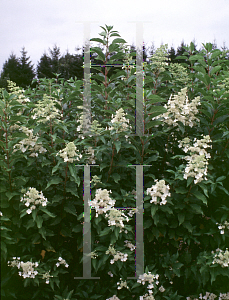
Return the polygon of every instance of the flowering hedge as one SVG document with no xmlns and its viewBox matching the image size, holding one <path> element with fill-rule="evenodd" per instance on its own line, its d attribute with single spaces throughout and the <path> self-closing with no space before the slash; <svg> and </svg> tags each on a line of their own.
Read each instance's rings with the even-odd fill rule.
<svg viewBox="0 0 229 300">
<path fill-rule="evenodd" d="M 225 52 L 213 48 L 208 42 L 200 53 L 195 54 L 193 42 L 179 59 L 183 59 L 183 64 L 169 64 L 166 55 L 167 45 L 161 46 L 151 58 L 149 64 L 144 64 L 144 136 L 134 135 L 135 122 L 136 68 L 124 40 L 116 37 L 109 45 L 110 37 L 121 36 L 109 26 L 100 34 L 103 38 L 91 39 L 107 47 L 105 55 L 98 46 L 91 49 L 105 65 L 117 63 L 123 58 L 126 64 L 109 77 L 109 67 L 105 67 L 105 72 L 99 67 L 100 74 L 92 75 L 91 92 L 92 116 L 91 135 L 83 135 L 83 81 L 72 79 L 65 82 L 61 79 L 41 79 L 37 88 L 23 90 L 8 80 L 9 93 L 2 88 L 0 97 L 1 132 L 0 149 L 1 237 L 1 266 L 2 270 L 1 291 L 2 299 L 141 299 L 229 299 L 229 249 L 229 206 L 228 202 L 229 172 L 229 63 Z M 135 277 L 135 215 L 140 212 L 136 206 L 136 169 L 130 165 L 147 165 L 144 169 L 144 259 L 145 273 L 133 280 L 126 277 Z M 88 203 L 91 208 L 91 245 L 92 276 L 101 279 L 74 279 L 83 275 L 84 171 L 82 165 L 98 165 L 91 168 L 91 199 Z M 94 79 L 101 81 L 100 86 Z"/>
</svg>

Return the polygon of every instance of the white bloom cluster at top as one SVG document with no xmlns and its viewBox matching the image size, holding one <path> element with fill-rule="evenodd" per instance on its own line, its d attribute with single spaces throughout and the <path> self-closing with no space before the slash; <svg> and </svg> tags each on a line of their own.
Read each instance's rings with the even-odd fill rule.
<svg viewBox="0 0 229 300">
<path fill-rule="evenodd" d="M 123 279 L 121 278 L 120 277 L 120 282 L 117 282 L 117 285 L 120 285 L 116 288 L 118 289 L 122 289 L 124 287 L 128 289 L 130 288 L 127 286 L 127 284 L 126 279 L 125 282 L 121 280 Z"/>
<path fill-rule="evenodd" d="M 45 94 L 43 96 L 43 100 L 38 100 L 38 103 L 36 103 L 36 106 L 33 111 L 36 113 L 32 116 L 32 119 L 35 119 L 42 118 L 36 121 L 38 122 L 45 123 L 50 120 L 53 120 L 57 122 L 60 122 L 59 118 L 64 116 L 60 112 L 55 106 L 55 104 L 59 104 L 61 107 L 61 102 L 58 100 L 52 97 Z"/>
<path fill-rule="evenodd" d="M 76 147 L 74 143 L 75 142 L 68 142 L 70 143 L 66 143 L 66 148 L 63 149 L 59 151 L 56 155 L 57 157 L 58 155 L 64 159 L 64 162 L 68 162 L 73 163 L 73 161 L 76 160 L 79 161 L 81 157 L 82 159 L 82 154 L 78 154 L 79 150 Z M 76 158 L 75 159 L 72 157 L 75 157 L 76 155 Z"/>
<path fill-rule="evenodd" d="M 121 300 L 115 295 L 114 294 L 111 298 L 107 298 L 106 300 Z"/>
<path fill-rule="evenodd" d="M 132 128 L 132 126 L 128 125 L 129 121 L 129 119 L 126 119 L 125 116 L 128 113 L 124 113 L 124 112 L 123 108 L 120 108 L 116 113 L 116 114 L 114 118 L 112 113 L 112 117 L 111 124 L 112 122 L 114 126 L 109 127 L 109 131 L 110 130 L 116 129 L 116 133 L 128 130 L 128 128 Z"/>
<path fill-rule="evenodd" d="M 160 205 L 164 205 L 168 202 L 166 200 L 167 196 L 171 196 L 170 192 L 169 194 L 169 190 L 170 188 L 168 184 L 166 187 L 164 179 L 159 181 L 159 183 L 157 178 L 156 180 L 153 180 L 157 183 L 155 185 L 150 188 L 147 188 L 147 196 L 149 193 L 152 197 L 152 200 L 150 200 L 150 203 L 154 203 L 155 205 L 160 203 Z M 158 202 L 157 197 L 160 197 L 162 201 L 160 202 Z"/>
<path fill-rule="evenodd" d="M 0 210 L 0 216 L 3 216 L 2 212 Z"/>
<path fill-rule="evenodd" d="M 50 271 L 49 271 L 43 274 L 41 275 L 43 275 L 42 278 L 42 279 L 46 279 L 46 282 L 44 283 L 49 284 L 49 278 L 51 277 L 55 277 L 50 275 Z"/>
<path fill-rule="evenodd" d="M 187 84 L 191 81 L 188 74 L 187 69 L 178 63 L 171 63 L 169 66 L 169 71 L 172 75 L 172 83 L 176 84 L 174 82 L 174 81 L 182 84 L 189 85 Z"/>
<path fill-rule="evenodd" d="M 158 274 L 154 275 L 150 273 L 152 272 L 148 272 L 148 274 L 144 273 L 143 275 L 139 275 L 139 280 L 138 278 L 137 282 L 142 284 L 142 286 L 143 284 L 144 286 L 147 281 L 150 283 L 147 288 L 150 289 L 154 288 L 154 285 L 153 285 L 155 278 L 156 280 L 156 285 L 160 284 L 158 280 L 159 276 Z M 150 290 L 149 293 L 151 293 Z"/>
<path fill-rule="evenodd" d="M 119 251 L 117 251 L 110 245 L 108 249 L 105 254 L 113 255 L 113 259 L 111 261 L 110 259 L 110 264 L 114 264 L 114 262 L 120 259 L 120 260 L 124 262 L 125 261 L 127 261 L 128 254 L 125 254 Z"/>
<path fill-rule="evenodd" d="M 123 242 L 125 242 L 125 246 L 129 248 L 130 248 L 131 251 L 135 250 L 136 246 L 133 245 L 130 241 L 126 240 Z"/>
<path fill-rule="evenodd" d="M 224 223 L 224 225 L 217 223 L 216 224 L 218 225 L 218 229 L 222 230 L 220 232 L 220 234 L 224 234 L 224 230 L 225 228 L 229 229 L 229 224 L 226 220 Z"/>
<path fill-rule="evenodd" d="M 165 67 L 168 66 L 168 62 L 166 62 L 172 59 L 166 57 L 169 55 L 167 54 L 168 48 L 168 44 L 164 44 L 166 45 L 161 45 L 160 47 L 156 49 L 155 53 L 148 59 L 153 62 L 149 64 L 151 65 L 155 65 L 159 72 L 161 72 L 165 71 Z"/>
<path fill-rule="evenodd" d="M 103 189 L 103 191 L 100 187 L 100 189 L 98 189 L 97 188 L 95 197 L 91 202 L 89 199 L 88 204 L 91 208 L 95 208 L 96 210 L 96 217 L 98 217 L 98 214 L 102 214 L 105 213 L 112 208 L 115 204 L 116 200 L 112 200 L 109 196 L 109 192 L 107 189 Z M 110 192 L 111 193 L 112 193 L 111 189 Z"/>
<path fill-rule="evenodd" d="M 15 95 L 17 99 L 14 99 L 20 103 L 20 104 L 24 104 L 26 102 L 30 102 L 29 98 L 26 98 L 24 94 L 24 89 L 19 88 L 21 87 L 16 86 L 16 83 L 12 82 L 14 81 L 7 80 L 7 85 L 11 95 L 13 94 Z M 17 116 L 20 116 L 22 113 L 20 110 L 17 114 Z M 25 109 L 26 108 L 21 109 L 24 111 Z"/>
<path fill-rule="evenodd" d="M 119 227 L 120 227 L 120 234 L 122 231 L 123 226 L 124 228 L 123 220 L 129 221 L 129 219 L 124 213 L 119 210 L 115 208 L 111 208 L 109 211 L 109 213 L 104 216 L 109 218 L 108 222 L 108 226 L 116 225 L 114 226 Z"/>
<path fill-rule="evenodd" d="M 208 147 L 212 148 L 212 145 L 208 145 L 208 143 L 212 142 L 209 135 L 205 136 L 204 137 L 202 133 L 203 138 L 200 140 L 196 140 L 198 139 L 194 138 L 194 142 L 195 142 L 193 146 L 190 146 L 190 139 L 187 137 L 180 141 L 178 146 L 180 149 L 183 145 L 183 150 L 186 154 L 189 150 L 191 154 L 191 156 L 186 156 L 185 159 L 189 162 L 185 169 L 185 171 L 184 178 L 187 179 L 189 177 L 193 177 L 197 178 L 194 181 L 195 184 L 201 182 L 203 179 L 203 175 L 207 175 L 207 167 L 208 163 L 207 159 L 211 157 L 211 155 L 204 150 Z M 206 176 L 204 179 L 207 180 Z"/>
<path fill-rule="evenodd" d="M 18 129 L 22 131 L 29 137 L 22 140 L 17 144 L 16 144 L 12 147 L 14 148 L 13 152 L 15 152 L 19 150 L 21 150 L 23 153 L 28 150 L 34 152 L 29 155 L 29 156 L 33 157 L 37 157 L 38 155 L 38 150 L 40 154 L 41 153 L 44 153 L 48 151 L 42 146 L 42 142 L 37 143 L 37 139 L 40 137 L 36 134 L 36 136 L 33 135 L 33 129 L 29 130 L 27 127 L 23 126 L 21 126 L 21 127 L 16 124 L 12 126 L 13 127 L 12 129 L 20 128 Z M 29 147 L 30 145 L 30 149 Z"/>
<path fill-rule="evenodd" d="M 206 300 L 214 300 L 217 296 L 215 294 L 208 292 L 207 291 L 204 297 L 202 294 L 202 292 L 199 296 L 199 298 L 194 298 L 193 300 L 205 299 Z M 218 300 L 229 299 L 229 293 L 225 294 L 220 293 L 220 295 L 218 299 Z M 187 300 L 192 300 L 192 298 L 190 297 L 186 297 Z"/>
<path fill-rule="evenodd" d="M 67 269 L 69 265 L 67 264 L 65 260 L 61 257 L 60 258 L 59 256 L 58 261 L 56 264 L 57 268 L 58 267 L 62 264 L 64 264 Z"/>
<path fill-rule="evenodd" d="M 95 160 L 94 151 L 92 147 L 88 147 L 90 148 L 86 149 L 86 153 L 90 155 L 89 159 L 88 157 L 88 162 L 91 164 L 95 164 L 96 163 Z"/>
<path fill-rule="evenodd" d="M 214 259 L 212 263 L 213 264 L 215 264 L 216 263 L 220 265 L 224 268 L 225 267 L 229 267 L 229 252 L 227 247 L 225 252 L 222 250 L 218 248 L 217 250 L 216 248 L 216 252 L 217 252 L 214 257 Z M 214 251 L 211 252 L 214 253 Z"/>
<path fill-rule="evenodd" d="M 25 202 L 24 204 L 30 208 L 26 211 L 28 215 L 29 214 L 33 211 L 32 210 L 36 209 L 36 205 L 42 204 L 40 205 L 45 206 L 47 205 L 47 198 L 44 197 L 42 191 L 41 191 L 39 195 L 39 191 L 35 190 L 37 189 L 35 188 L 30 187 L 29 189 L 30 190 L 26 192 L 21 199 L 20 202 Z"/>
<path fill-rule="evenodd" d="M 229 292 L 226 293 L 228 294 L 224 293 L 225 294 L 220 293 L 219 300 L 228 299 L 229 299 Z"/>
<path fill-rule="evenodd" d="M 139 297 L 141 298 L 138 299 L 143 300 L 155 300 L 154 296 L 153 295 L 149 295 L 147 292 L 145 295 Z"/>
<path fill-rule="evenodd" d="M 23 272 L 19 272 L 18 274 L 24 278 L 35 278 L 35 277 L 38 273 L 38 271 L 35 271 L 33 267 L 38 267 L 38 262 L 33 263 L 29 261 L 27 262 L 20 261 L 20 257 L 13 257 L 14 260 L 12 261 L 8 261 L 8 266 L 14 267 L 16 266 L 19 270 L 21 267 Z"/>
<path fill-rule="evenodd" d="M 167 110 L 167 112 L 161 115 L 157 116 L 151 119 L 153 120 L 161 118 L 164 118 L 164 122 L 168 124 L 169 125 L 178 126 L 177 122 L 179 121 L 183 123 L 186 127 L 187 126 L 193 127 L 197 123 L 194 121 L 198 119 L 194 115 L 198 113 L 198 108 L 197 110 L 196 106 L 201 104 L 200 101 L 200 97 L 198 96 L 189 103 L 189 101 L 187 95 L 187 87 L 181 89 L 181 92 L 178 92 L 178 95 L 174 95 L 172 99 L 172 94 L 170 97 L 168 101 L 168 107 L 166 103 L 164 106 Z"/>
</svg>

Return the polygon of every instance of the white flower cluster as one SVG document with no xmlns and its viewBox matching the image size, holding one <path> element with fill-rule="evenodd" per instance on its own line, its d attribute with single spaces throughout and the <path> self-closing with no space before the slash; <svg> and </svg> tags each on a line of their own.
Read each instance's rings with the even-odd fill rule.
<svg viewBox="0 0 229 300">
<path fill-rule="evenodd" d="M 33 263 L 29 261 L 27 262 L 20 261 L 20 257 L 13 257 L 14 260 L 12 261 L 8 261 L 8 266 L 14 267 L 16 266 L 19 270 L 21 267 L 22 271 L 21 273 L 21 270 L 18 274 L 24 278 L 35 278 L 35 277 L 38 273 L 38 271 L 35 271 L 33 267 L 38 267 L 38 262 Z"/>
<path fill-rule="evenodd" d="M 129 248 L 130 248 L 131 251 L 135 250 L 136 246 L 133 245 L 130 241 L 126 240 L 123 242 L 125 242 L 125 246 Z"/>
<path fill-rule="evenodd" d="M 162 45 L 158 48 L 157 48 L 155 52 L 149 60 L 153 62 L 149 64 L 151 65 L 155 65 L 159 72 L 161 72 L 165 71 L 165 67 L 168 66 L 168 61 L 172 59 L 168 58 L 167 59 L 168 53 L 167 54 L 168 48 L 168 44 L 164 44 L 166 45 Z"/>
<path fill-rule="evenodd" d="M 203 299 L 208 300 L 213 300 L 217 297 L 216 295 L 212 293 L 206 292 L 206 294 L 204 297 L 201 292 L 200 296 L 199 294 L 199 298 L 194 298 L 193 300 Z M 192 300 L 192 298 L 190 297 L 186 297 L 187 300 Z M 221 300 L 221 298 L 218 299 Z M 220 295 L 222 295 L 221 293 Z M 226 297 L 225 299 L 227 299 Z"/>
<path fill-rule="evenodd" d="M 216 224 L 218 225 L 218 229 L 222 230 L 220 232 L 220 234 L 224 234 L 224 232 L 225 228 L 229 229 L 229 224 L 226 220 L 224 223 L 224 225 L 217 223 Z"/>
<path fill-rule="evenodd" d="M 183 150 L 186 154 L 189 150 L 191 155 L 192 156 L 186 156 L 185 159 L 189 162 L 185 169 L 185 171 L 184 178 L 187 179 L 189 177 L 195 177 L 194 184 L 198 183 L 202 181 L 203 179 L 203 175 L 207 175 L 207 169 L 208 162 L 207 160 L 212 156 L 204 150 L 208 147 L 212 148 L 212 145 L 208 145 L 208 143 L 212 142 L 209 135 L 205 136 L 204 137 L 202 133 L 203 138 L 200 140 L 196 140 L 198 139 L 194 138 L 194 142 L 195 142 L 193 146 L 190 146 L 190 139 L 187 137 L 180 141 L 178 146 L 180 149 L 183 145 Z M 206 176 L 203 180 L 207 180 Z"/>
<path fill-rule="evenodd" d="M 59 151 L 56 155 L 57 157 L 58 155 L 64 159 L 64 162 L 68 162 L 73 163 L 74 159 L 75 160 L 79 161 L 82 156 L 82 154 L 78 154 L 79 150 L 76 147 L 74 143 L 75 142 L 68 142 L 70 143 L 66 143 L 66 148 L 63 149 Z M 75 157 L 76 155 L 76 158 L 72 158 Z"/>
<path fill-rule="evenodd" d="M 23 104 L 27 102 L 30 102 L 29 98 L 26 98 L 24 95 L 24 90 L 17 86 L 15 85 L 17 84 L 12 81 L 8 80 L 7 81 L 7 85 L 11 95 L 13 94 L 17 96 L 15 97 L 18 98 L 14 100 L 18 101 L 21 104 Z M 17 114 L 17 116 L 21 115 L 22 113 L 20 110 Z M 25 109 L 26 108 L 21 109 L 24 111 Z"/>
<path fill-rule="evenodd" d="M 144 294 L 146 295 L 140 296 L 139 300 L 155 300 L 154 296 L 152 295 L 147 294 L 149 293 Z"/>
<path fill-rule="evenodd" d="M 128 255 L 129 254 L 125 254 L 119 251 L 116 251 L 114 248 L 114 247 L 109 246 L 109 247 L 105 254 L 113 255 L 113 259 L 110 260 L 110 264 L 114 264 L 114 262 L 120 259 L 120 260 L 124 262 L 125 261 L 127 261 Z"/>
<path fill-rule="evenodd" d="M 110 274 L 110 277 L 113 277 L 113 272 L 112 274 L 110 270 L 108 273 L 109 276 Z"/>
<path fill-rule="evenodd" d="M 218 264 L 222 266 L 223 268 L 228 267 L 229 267 L 229 252 L 227 247 L 225 252 L 222 250 L 218 248 L 217 250 L 216 248 L 216 252 L 217 252 L 214 257 L 214 259 L 212 263 L 213 264 L 217 263 Z M 214 253 L 214 251 L 211 252 Z"/>
<path fill-rule="evenodd" d="M 2 212 L 0 210 L 0 216 L 3 216 Z"/>
<path fill-rule="evenodd" d="M 115 295 L 114 294 L 111 298 L 107 298 L 106 300 L 121 300 Z"/>
<path fill-rule="evenodd" d="M 124 287 L 128 289 L 130 288 L 127 286 L 127 284 L 126 279 L 125 282 L 121 280 L 123 279 L 121 278 L 120 277 L 120 282 L 117 282 L 117 285 L 120 285 L 116 288 L 118 289 L 122 289 Z"/>
<path fill-rule="evenodd" d="M 227 95 L 229 91 L 229 78 L 227 78 L 229 77 L 225 78 L 219 83 L 217 85 L 218 88 L 215 90 L 213 90 L 213 92 L 215 91 L 222 92 L 224 89 L 224 93 L 221 96 L 221 98 L 226 100 L 227 98 L 226 94 Z"/>
<path fill-rule="evenodd" d="M 89 118 L 87 118 L 89 113 L 89 110 L 84 106 L 78 106 L 79 109 L 83 109 L 82 113 L 81 111 L 79 115 L 79 120 L 80 124 L 81 125 L 77 126 L 77 131 L 81 131 L 84 125 L 83 126 L 84 122 L 84 112 L 86 116 L 85 121 L 86 121 L 85 123 L 86 127 L 85 129 L 87 130 L 89 126 L 90 122 Z M 94 122 L 93 126 L 93 130 L 97 131 L 98 129 L 99 131 L 98 123 Z M 92 125 L 91 126 L 92 128 Z M 91 138 L 91 135 L 90 136 Z"/>
<path fill-rule="evenodd" d="M 95 164 L 96 163 L 95 160 L 94 151 L 92 147 L 88 147 L 90 148 L 86 149 L 86 153 L 90 155 L 90 157 L 88 159 L 89 164 Z"/>
<path fill-rule="evenodd" d="M 229 299 L 229 293 L 228 291 L 226 295 L 226 293 L 224 294 L 220 293 L 219 300 L 228 299 Z"/>
<path fill-rule="evenodd" d="M 49 271 L 44 274 L 43 275 L 42 279 L 46 279 L 46 284 L 49 284 L 49 278 L 52 277 L 54 277 L 50 275 L 50 271 Z"/>
<path fill-rule="evenodd" d="M 129 219 L 124 213 L 119 210 L 115 208 L 111 208 L 109 211 L 109 213 L 104 216 L 109 218 L 108 222 L 108 226 L 116 225 L 114 226 L 119 227 L 120 227 L 120 234 L 122 231 L 123 226 L 124 228 L 123 220 L 127 221 L 128 223 Z"/>
<path fill-rule="evenodd" d="M 26 192 L 21 199 L 20 202 L 22 202 L 24 201 L 25 206 L 29 207 L 27 211 L 26 210 L 27 214 L 29 214 L 33 211 L 32 210 L 36 209 L 36 206 L 40 204 L 43 206 L 46 206 L 47 204 L 47 198 L 45 198 L 41 190 L 40 194 L 39 195 L 39 191 L 35 190 L 37 189 L 35 188 L 30 187 L 29 189 L 30 190 Z"/>
<path fill-rule="evenodd" d="M 151 274 L 151 272 L 148 272 L 148 274 L 144 273 L 143 275 L 140 275 L 138 280 L 137 281 L 137 282 L 142 284 L 142 286 L 143 284 L 144 286 L 147 281 L 150 283 L 147 288 L 150 289 L 149 292 L 151 295 L 152 291 L 151 289 L 154 288 L 154 283 L 153 285 L 155 278 L 156 280 L 155 284 L 157 285 L 159 284 L 158 277 L 159 279 L 159 275 L 158 274 L 154 275 Z"/>
<path fill-rule="evenodd" d="M 89 257 L 90 255 L 92 259 L 96 259 L 97 256 L 98 258 L 98 253 L 97 255 L 96 251 L 92 251 L 92 252 L 88 254 Z"/>
<path fill-rule="evenodd" d="M 128 113 L 124 113 L 124 112 L 123 108 L 120 108 L 116 113 L 116 114 L 114 118 L 112 113 L 112 117 L 111 124 L 112 122 L 114 126 L 109 127 L 109 131 L 110 130 L 116 129 L 116 133 L 128 130 L 128 128 L 132 128 L 132 127 L 128 125 L 129 121 L 129 119 L 126 119 L 125 116 Z M 126 137 L 128 137 L 127 135 Z"/>
<path fill-rule="evenodd" d="M 98 214 L 102 214 L 105 213 L 112 208 L 115 204 L 116 200 L 112 200 L 109 196 L 109 192 L 107 189 L 103 189 L 103 191 L 100 187 L 100 189 L 98 189 L 97 188 L 95 197 L 91 202 L 89 199 L 88 204 L 91 208 L 95 208 L 96 210 L 96 217 L 98 217 Z M 110 193 L 112 193 L 111 191 L 110 189 Z"/>
<path fill-rule="evenodd" d="M 99 180 L 101 179 L 96 175 L 94 175 L 93 177 L 92 175 L 92 179 L 91 182 L 98 183 L 103 183 Z"/>
<path fill-rule="evenodd" d="M 37 104 L 36 102 L 36 107 L 32 110 L 36 113 L 32 116 L 32 119 L 36 119 L 41 118 L 40 120 L 37 120 L 37 122 L 46 123 L 47 121 L 54 120 L 58 122 L 60 122 L 59 118 L 64 116 L 60 113 L 59 108 L 58 110 L 55 106 L 55 104 L 59 104 L 61 107 L 61 102 L 54 98 L 45 94 L 43 96 L 43 100 L 39 100 Z"/>
<path fill-rule="evenodd" d="M 62 264 L 64 264 L 67 269 L 69 265 L 67 264 L 65 260 L 61 257 L 59 257 L 58 260 L 59 262 L 56 263 L 57 268 L 58 267 Z"/>
<path fill-rule="evenodd" d="M 200 97 L 198 96 L 190 102 L 187 96 L 187 87 L 181 89 L 181 92 L 178 92 L 178 95 L 174 95 L 172 99 L 172 94 L 170 97 L 167 104 L 163 105 L 167 110 L 167 112 L 161 115 L 157 116 L 151 119 L 153 120 L 161 118 L 164 118 L 164 122 L 171 126 L 171 125 L 176 126 L 178 126 L 177 122 L 179 121 L 183 123 L 186 127 L 187 126 L 193 127 L 197 123 L 194 121 L 198 119 L 194 115 L 198 113 L 198 108 L 197 110 L 196 106 L 201 104 L 200 101 Z"/>
<path fill-rule="evenodd" d="M 169 71 L 171 72 L 172 76 L 172 82 L 176 83 L 176 82 L 187 85 L 190 81 L 190 79 L 188 75 L 188 73 L 185 67 L 184 67 L 178 63 L 171 63 L 169 66 Z"/>
<path fill-rule="evenodd" d="M 39 137 L 37 133 L 35 137 L 33 134 L 33 129 L 29 130 L 27 127 L 23 126 L 21 127 L 16 124 L 14 126 L 14 129 L 18 128 L 29 137 L 22 140 L 17 144 L 16 144 L 12 147 L 14 148 L 13 152 L 15 152 L 19 150 L 21 150 L 23 153 L 28 150 L 34 152 L 29 155 L 29 156 L 33 157 L 37 157 L 38 155 L 38 150 L 40 154 L 41 153 L 44 153 L 48 151 L 42 146 L 42 142 L 37 143 L 37 140 Z"/>
<path fill-rule="evenodd" d="M 147 196 L 149 193 L 152 197 L 152 200 L 150 200 L 150 203 L 154 203 L 155 205 L 160 203 L 160 205 L 164 205 L 168 202 L 166 200 L 167 196 L 171 196 L 170 192 L 169 194 L 169 189 L 170 189 L 169 185 L 165 185 L 165 181 L 164 180 L 160 180 L 159 183 L 157 178 L 156 180 L 153 180 L 157 183 L 155 185 L 150 188 L 147 188 Z M 160 197 L 162 201 L 160 202 L 158 202 L 157 197 Z"/>
</svg>

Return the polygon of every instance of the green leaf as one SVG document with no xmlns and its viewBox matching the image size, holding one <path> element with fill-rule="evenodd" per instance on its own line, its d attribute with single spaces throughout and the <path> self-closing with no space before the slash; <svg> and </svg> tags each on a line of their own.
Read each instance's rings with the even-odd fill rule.
<svg viewBox="0 0 229 300">
<path fill-rule="evenodd" d="M 51 185 L 55 184 L 55 185 L 63 182 L 63 180 L 59 177 L 55 177 L 57 178 L 52 178 L 51 181 L 49 181 L 45 189 L 49 188 Z"/>
<path fill-rule="evenodd" d="M 188 177 L 187 180 L 187 188 L 194 180 L 194 178 L 192 177 Z"/>
<path fill-rule="evenodd" d="M 175 189 L 176 193 L 181 194 L 186 194 L 187 193 L 187 189 L 183 187 L 176 187 Z"/>
<path fill-rule="evenodd" d="M 210 75 L 212 75 L 218 72 L 221 68 L 221 66 L 216 66 L 212 68 L 210 72 Z"/>
<path fill-rule="evenodd" d="M 196 197 L 196 198 L 200 200 L 205 204 L 207 205 L 207 199 L 202 193 L 198 191 L 195 191 L 191 193 Z"/>
<path fill-rule="evenodd" d="M 46 231 L 44 227 L 40 227 L 42 228 L 39 228 L 39 232 L 44 239 L 46 240 Z"/>
<path fill-rule="evenodd" d="M 49 216 L 53 218 L 57 216 L 56 215 L 50 212 L 44 207 L 40 206 L 39 209 L 41 211 L 45 213 Z"/>
<path fill-rule="evenodd" d="M 60 163 L 61 165 L 61 160 L 59 160 L 56 166 L 53 167 L 52 172 L 52 176 L 53 174 L 54 173 L 58 170 Z"/>
<path fill-rule="evenodd" d="M 158 114 L 162 114 L 168 111 L 167 110 L 165 107 L 161 106 L 155 106 L 155 105 L 150 108 L 150 113 L 152 113 L 152 117 L 153 117 L 157 116 L 154 114 L 160 115 Z"/>
<path fill-rule="evenodd" d="M 89 40 L 91 41 L 95 41 L 103 44 L 104 45 L 106 45 L 106 42 L 99 38 L 93 38 Z"/>
<path fill-rule="evenodd" d="M 199 60 L 204 60 L 204 57 L 200 55 L 191 55 L 189 58 L 190 61 Z"/>
<path fill-rule="evenodd" d="M 82 232 L 83 227 L 82 224 L 77 224 L 74 228 L 73 226 L 72 232 L 78 233 L 76 232 Z"/>
<path fill-rule="evenodd" d="M 70 164 L 68 165 L 70 173 L 74 179 L 78 186 L 79 188 L 80 184 L 80 178 L 77 174 L 77 168 L 74 164 Z"/>
<path fill-rule="evenodd" d="M 99 47 L 92 47 L 91 50 L 91 52 L 96 52 L 102 59 L 102 61 L 105 61 L 105 56 L 102 51 Z M 98 60 L 98 57 L 97 58 Z"/>
<path fill-rule="evenodd" d="M 193 228 L 190 222 L 186 221 L 183 223 L 183 225 L 187 230 L 188 228 L 188 230 L 191 234 L 193 230 Z"/>
<path fill-rule="evenodd" d="M 41 216 L 37 216 L 36 219 L 37 227 L 40 228 L 42 227 L 43 219 Z"/>
<path fill-rule="evenodd" d="M 152 218 L 153 218 L 158 209 L 158 206 L 154 204 L 152 204 L 151 209 L 151 214 Z"/>
<path fill-rule="evenodd" d="M 119 235 L 120 229 L 119 227 L 115 227 L 114 230 L 115 235 L 116 239 L 118 239 L 120 234 Z"/>
<path fill-rule="evenodd" d="M 111 228 L 109 227 L 107 227 L 102 231 L 101 232 L 99 235 L 100 236 L 104 236 L 109 234 L 111 230 Z"/>
<path fill-rule="evenodd" d="M 124 39 L 120 38 L 117 38 L 113 40 L 112 43 L 112 44 L 117 43 L 127 43 Z"/>
<path fill-rule="evenodd" d="M 181 213 L 178 214 L 179 225 L 180 225 L 184 222 L 185 218 L 185 215 Z"/>
<path fill-rule="evenodd" d="M 146 229 L 150 227 L 151 225 L 152 227 L 153 221 L 150 219 L 143 221 L 144 225 L 144 229 Z"/>
<path fill-rule="evenodd" d="M 149 99 L 150 99 L 150 103 L 167 102 L 167 100 L 160 97 L 161 96 L 155 95 L 151 95 L 146 98 Z"/>
<path fill-rule="evenodd" d="M 67 204 L 68 205 L 64 207 L 64 210 L 69 213 L 73 215 L 77 216 L 76 209 L 73 203 L 72 202 L 68 202 Z"/>
<path fill-rule="evenodd" d="M 225 178 L 226 180 L 226 176 L 221 176 L 217 178 L 216 181 L 216 182 L 220 182 L 224 180 Z"/>
<path fill-rule="evenodd" d="M 229 194 L 228 190 L 227 190 L 223 187 L 222 186 L 218 186 L 218 188 L 225 192 L 228 196 Z"/>
<path fill-rule="evenodd" d="M 117 184 L 118 183 L 120 179 L 120 175 L 117 173 L 112 174 L 111 176 L 114 180 Z"/>
<path fill-rule="evenodd" d="M 110 36 L 110 37 L 115 36 L 119 36 L 119 37 L 121 36 L 117 33 L 112 33 Z"/>
<path fill-rule="evenodd" d="M 121 141 L 114 141 L 114 142 L 117 152 L 118 153 L 121 147 Z"/>
</svg>

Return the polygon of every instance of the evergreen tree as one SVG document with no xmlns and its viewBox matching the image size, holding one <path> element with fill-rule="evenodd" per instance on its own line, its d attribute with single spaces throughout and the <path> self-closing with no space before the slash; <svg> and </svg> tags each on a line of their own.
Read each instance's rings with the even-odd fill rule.
<svg viewBox="0 0 229 300">
<path fill-rule="evenodd" d="M 0 87 L 2 88 L 6 88 L 7 90 L 7 80 L 10 80 L 14 82 L 18 85 L 19 85 L 20 69 L 20 65 L 19 60 L 12 52 L 9 58 L 3 65 L 3 69 L 1 73 L 0 80 Z"/>
<path fill-rule="evenodd" d="M 77 77 L 78 80 L 82 80 L 84 76 L 83 73 L 83 54 L 81 55 L 73 55 L 68 52 L 68 49 L 66 55 L 61 57 L 60 60 L 60 69 L 61 77 L 65 78 L 67 80 L 71 78 L 72 77 L 73 78 Z"/>
<path fill-rule="evenodd" d="M 21 53 L 22 54 L 20 59 L 19 60 L 19 71 L 20 73 L 18 85 L 24 88 L 25 88 L 31 85 L 31 83 L 35 76 L 35 71 L 34 73 L 33 65 L 31 65 L 32 62 L 28 60 L 31 58 L 26 56 L 27 52 L 25 51 L 25 47 L 23 47 Z"/>
<path fill-rule="evenodd" d="M 60 59 L 61 55 L 60 52 L 60 48 L 55 45 L 54 46 L 52 51 L 49 47 L 49 49 L 51 56 L 51 67 L 52 73 L 56 73 L 60 74 Z M 53 77 L 55 77 L 54 74 Z"/>
<path fill-rule="evenodd" d="M 184 47 L 188 46 L 184 44 L 184 41 L 182 41 L 180 46 L 177 49 L 176 53 L 176 57 L 175 61 L 176 63 L 180 63 L 181 65 L 186 64 L 190 65 L 190 62 L 186 59 L 177 59 L 178 56 L 182 56 L 185 51 L 186 53 L 186 49 Z M 188 56 L 189 58 L 189 55 Z"/>
<path fill-rule="evenodd" d="M 169 63 L 177 63 L 177 60 L 175 59 L 176 57 L 176 52 L 174 48 L 172 46 L 169 51 L 168 49 L 169 56 L 168 54 L 168 58 L 172 59 L 167 63 L 171 64 Z"/>
<path fill-rule="evenodd" d="M 52 71 L 51 58 L 44 53 L 40 59 L 40 62 L 38 62 L 37 69 L 37 77 L 40 78 L 51 78 L 55 76 L 52 73 Z"/>
</svg>

